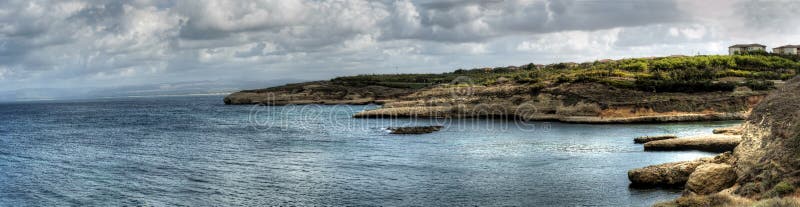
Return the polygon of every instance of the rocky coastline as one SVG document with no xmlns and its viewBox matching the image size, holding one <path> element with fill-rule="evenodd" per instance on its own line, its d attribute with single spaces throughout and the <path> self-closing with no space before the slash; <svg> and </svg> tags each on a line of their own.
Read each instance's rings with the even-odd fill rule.
<svg viewBox="0 0 800 207">
<path fill-rule="evenodd" d="M 655 204 L 655 206 L 800 206 L 800 193 L 797 189 L 800 183 L 800 111 L 800 78 L 795 78 L 768 96 L 756 107 L 742 126 L 713 130 L 717 137 L 741 137 L 738 144 L 731 150 L 715 157 L 682 162 L 668 163 L 630 170 L 628 175 L 632 187 L 675 186 L 684 188 L 683 196 L 674 200 Z M 648 142 L 644 145 L 655 143 L 681 139 L 681 138 Z"/>
<path fill-rule="evenodd" d="M 379 108 L 355 113 L 353 118 L 481 118 L 491 117 L 531 121 L 555 121 L 571 123 L 613 124 L 624 123 L 649 123 L 736 120 L 744 120 L 749 114 L 750 109 L 762 99 L 769 91 L 683 93 L 649 92 L 618 88 L 596 83 L 567 83 L 545 88 L 536 88 L 528 85 L 508 84 L 485 86 L 465 86 L 440 85 L 419 89 L 399 89 L 380 86 L 360 87 L 347 87 L 324 81 L 234 93 L 224 98 L 225 104 L 254 104 L 269 105 L 310 104 L 380 104 Z"/>
</svg>

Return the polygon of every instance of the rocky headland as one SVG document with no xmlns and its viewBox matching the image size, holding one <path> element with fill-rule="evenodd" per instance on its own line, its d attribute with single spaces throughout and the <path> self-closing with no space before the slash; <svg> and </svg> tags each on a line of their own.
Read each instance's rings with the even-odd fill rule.
<svg viewBox="0 0 800 207">
<path fill-rule="evenodd" d="M 255 104 L 276 105 L 299 104 L 382 104 L 380 108 L 356 113 L 352 117 L 361 118 L 382 118 L 405 117 L 430 118 L 459 118 L 494 117 L 532 121 L 542 120 L 581 123 L 622 123 L 739 120 L 746 118 L 749 110 L 763 98 L 768 91 L 679 93 L 675 92 L 649 92 L 627 89 L 623 89 L 597 83 L 570 83 L 558 84 L 544 88 L 529 85 L 509 84 L 478 86 L 437 85 L 419 89 L 401 89 L 382 86 L 352 87 L 321 81 L 267 89 L 237 92 L 225 97 L 225 104 Z"/>
<path fill-rule="evenodd" d="M 705 56 L 626 59 L 606 62 L 568 63 L 516 66 L 463 70 L 439 74 L 406 74 L 364 75 L 341 77 L 325 81 L 316 81 L 255 90 L 246 90 L 234 93 L 224 98 L 225 104 L 250 104 L 273 105 L 304 104 L 380 104 L 379 108 L 355 113 L 354 118 L 389 118 L 394 117 L 449 118 L 491 117 L 532 121 L 541 120 L 582 123 L 623 123 L 742 120 L 748 117 L 750 110 L 783 80 L 794 76 L 800 68 L 800 63 L 779 57 L 739 55 L 733 56 Z M 784 67 L 780 69 L 765 71 L 763 67 Z"/>
<path fill-rule="evenodd" d="M 630 170 L 628 176 L 634 186 L 684 186 L 684 195 L 676 200 L 656 204 L 656 206 L 800 206 L 800 191 L 796 191 L 800 183 L 800 100 L 800 78 L 795 78 L 768 96 L 754 108 L 751 114 L 742 126 L 733 128 L 734 130 L 716 130 L 715 133 L 724 134 L 741 134 L 741 140 L 732 153 L 728 152 L 716 157 L 683 162 L 669 163 Z"/>
<path fill-rule="evenodd" d="M 702 150 L 719 152 L 730 151 L 715 157 L 650 166 L 629 171 L 628 176 L 634 187 L 670 186 L 684 186 L 684 195 L 676 200 L 657 204 L 657 206 L 800 206 L 796 189 L 800 184 L 800 78 L 794 78 L 800 71 L 800 62 L 771 54 L 745 54 L 745 55 L 643 58 L 599 62 L 550 64 L 471 69 L 438 74 L 361 75 L 335 78 L 331 80 L 301 83 L 263 89 L 236 92 L 224 98 L 225 104 L 287 105 L 292 104 L 380 104 L 379 108 L 355 113 L 354 118 L 383 118 L 406 117 L 429 118 L 498 118 L 528 121 L 544 120 L 581 123 L 611 123 L 746 120 L 742 126 L 715 130 L 713 136 L 643 140 L 644 147 L 649 150 Z"/>
<path fill-rule="evenodd" d="M 618 88 L 596 83 L 568 83 L 540 89 L 536 89 L 529 86 L 508 84 L 488 86 L 474 86 L 464 89 L 453 88 L 458 86 L 438 86 L 419 91 L 387 101 L 378 109 L 359 112 L 353 116 L 359 118 L 415 117 L 459 118 L 486 117 L 500 117 L 530 121 L 545 120 L 580 123 L 619 123 L 736 120 L 746 117 L 750 108 L 760 101 L 765 92 L 735 93 L 731 92 L 679 93 L 669 93 L 647 92 Z M 466 90 L 465 94 L 458 94 L 458 90 Z"/>
</svg>

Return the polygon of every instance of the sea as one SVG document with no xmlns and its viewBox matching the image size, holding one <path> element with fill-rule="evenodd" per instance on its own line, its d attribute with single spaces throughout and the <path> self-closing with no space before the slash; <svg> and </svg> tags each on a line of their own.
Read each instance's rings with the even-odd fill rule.
<svg viewBox="0 0 800 207">
<path fill-rule="evenodd" d="M 43 101 L 0 103 L 0 206 L 647 206 L 678 197 L 681 189 L 640 189 L 628 187 L 627 170 L 661 163 L 694 159 L 714 154 L 695 151 L 665 152 L 644 152 L 642 145 L 632 143 L 636 136 L 668 134 L 685 135 L 709 134 L 713 128 L 731 126 L 738 122 L 715 122 L 652 124 L 572 124 L 553 122 L 528 122 L 510 119 L 362 119 L 350 118 L 355 112 L 380 107 L 375 105 L 330 105 L 276 106 L 224 105 L 222 96 L 209 96 L 117 98 L 91 100 Z M 442 131 L 421 135 L 395 135 L 388 132 L 386 127 L 444 125 Z"/>
</svg>

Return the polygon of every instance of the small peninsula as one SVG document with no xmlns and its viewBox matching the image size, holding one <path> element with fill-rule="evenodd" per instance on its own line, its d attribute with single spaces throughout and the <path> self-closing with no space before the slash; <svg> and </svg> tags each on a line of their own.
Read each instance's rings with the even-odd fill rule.
<svg viewBox="0 0 800 207">
<path fill-rule="evenodd" d="M 269 88 L 236 92 L 224 98 L 225 104 L 252 104 L 275 105 L 302 104 L 381 104 L 380 108 L 360 112 L 352 116 L 357 118 L 424 117 L 460 118 L 475 117 L 499 117 L 529 121 L 542 120 L 581 123 L 615 123 L 744 120 L 749 114 L 750 110 L 770 92 L 799 73 L 800 67 L 796 57 L 761 52 L 732 55 L 713 55 L 654 57 L 608 60 L 579 63 L 561 63 L 545 65 L 530 64 L 519 66 L 489 68 L 463 69 L 441 74 L 408 74 L 360 75 L 334 78 L 330 80 L 291 84 Z"/>
</svg>

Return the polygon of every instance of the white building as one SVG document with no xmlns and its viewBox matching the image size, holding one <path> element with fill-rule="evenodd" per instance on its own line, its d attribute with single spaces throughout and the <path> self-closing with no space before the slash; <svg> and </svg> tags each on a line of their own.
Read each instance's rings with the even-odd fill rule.
<svg viewBox="0 0 800 207">
<path fill-rule="evenodd" d="M 729 49 L 729 54 L 732 55 L 739 53 L 745 52 L 760 51 L 766 51 L 766 47 L 765 45 L 757 44 L 735 44 L 737 45 L 730 46 Z"/>
<path fill-rule="evenodd" d="M 773 48 L 773 53 L 779 54 L 790 55 L 798 55 L 798 50 L 800 49 L 800 45 L 785 45 L 779 47 Z"/>
</svg>

